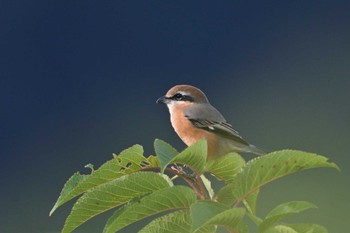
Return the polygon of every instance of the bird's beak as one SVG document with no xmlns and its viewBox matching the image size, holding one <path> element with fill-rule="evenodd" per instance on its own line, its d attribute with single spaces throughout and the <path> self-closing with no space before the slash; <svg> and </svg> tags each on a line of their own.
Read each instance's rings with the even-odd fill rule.
<svg viewBox="0 0 350 233">
<path fill-rule="evenodd" d="M 166 104 L 170 101 L 169 100 L 166 96 L 161 96 L 163 97 L 158 98 L 156 101 L 157 104 L 162 103 Z"/>
</svg>

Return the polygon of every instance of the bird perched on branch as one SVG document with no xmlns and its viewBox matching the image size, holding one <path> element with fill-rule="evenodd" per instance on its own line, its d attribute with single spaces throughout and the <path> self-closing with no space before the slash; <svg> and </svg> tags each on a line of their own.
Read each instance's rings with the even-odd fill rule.
<svg viewBox="0 0 350 233">
<path fill-rule="evenodd" d="M 189 146 L 204 138 L 207 142 L 208 148 L 208 159 L 210 159 L 224 155 L 230 152 L 247 152 L 261 155 L 265 153 L 253 145 L 250 144 L 243 139 L 235 129 L 228 123 L 219 111 L 210 104 L 205 94 L 199 89 L 193 86 L 187 85 L 176 85 L 167 92 L 165 96 L 159 98 L 156 102 L 166 104 L 169 110 L 171 123 L 176 133 L 187 146 Z"/>
</svg>

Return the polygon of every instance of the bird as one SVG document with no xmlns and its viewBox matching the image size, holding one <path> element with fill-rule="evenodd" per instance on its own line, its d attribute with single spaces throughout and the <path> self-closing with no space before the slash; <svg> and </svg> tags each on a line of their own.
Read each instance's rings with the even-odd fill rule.
<svg viewBox="0 0 350 233">
<path fill-rule="evenodd" d="M 214 107 L 210 103 L 205 93 L 198 88 L 190 85 L 175 85 L 167 91 L 165 95 L 157 99 L 156 103 L 162 103 L 167 105 L 170 115 L 170 120 L 173 128 L 182 141 L 188 146 L 194 145 L 197 141 L 203 139 L 207 141 L 207 160 L 211 160 L 227 154 L 231 152 L 237 152 L 235 153 L 246 152 L 261 155 L 265 154 L 264 151 L 249 143 L 228 123 L 220 112 Z"/>
</svg>

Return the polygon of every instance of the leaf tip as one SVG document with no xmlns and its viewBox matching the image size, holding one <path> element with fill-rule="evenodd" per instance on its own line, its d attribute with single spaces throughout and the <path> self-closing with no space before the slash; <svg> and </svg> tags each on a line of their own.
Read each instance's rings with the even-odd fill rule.
<svg viewBox="0 0 350 233">
<path fill-rule="evenodd" d="M 91 169 L 91 173 L 93 173 L 95 171 L 94 166 L 93 164 L 89 163 L 90 164 L 86 164 L 84 167 L 84 168 L 88 168 Z"/>
<path fill-rule="evenodd" d="M 333 166 L 330 167 L 334 168 L 339 172 L 341 172 L 341 170 L 339 166 L 335 163 L 331 162 L 333 163 L 329 163 Z"/>
<path fill-rule="evenodd" d="M 50 209 L 49 216 L 53 216 L 52 215 L 57 208 L 57 203 L 55 203 L 55 204 L 51 210 Z"/>
</svg>

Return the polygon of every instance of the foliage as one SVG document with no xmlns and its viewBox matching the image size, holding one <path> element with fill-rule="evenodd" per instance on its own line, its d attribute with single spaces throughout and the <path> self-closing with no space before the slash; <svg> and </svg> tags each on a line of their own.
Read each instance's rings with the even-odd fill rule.
<svg viewBox="0 0 350 233">
<path fill-rule="evenodd" d="M 317 206 L 307 202 L 297 201 L 280 204 L 268 213 L 264 220 L 256 215 L 256 206 L 261 187 L 281 177 L 307 169 L 322 167 L 338 168 L 336 164 L 328 162 L 326 157 L 310 153 L 293 150 L 285 150 L 277 151 L 258 157 L 247 162 L 239 155 L 235 153 L 231 153 L 214 160 L 206 161 L 207 146 L 205 141 L 200 141 L 180 153 L 164 141 L 156 139 L 154 144 L 156 156 L 144 157 L 143 148 L 139 145 L 132 146 L 105 163 L 96 170 L 92 169 L 91 173 L 87 175 L 76 173 L 66 182 L 57 201 L 51 211 L 50 215 L 63 204 L 79 196 L 65 222 L 62 233 L 69 233 L 90 219 L 111 209 L 116 209 L 108 220 L 102 232 L 111 233 L 117 232 L 125 227 L 138 221 L 153 216 L 152 220 L 138 232 L 147 233 L 163 233 L 174 232 L 203 233 L 216 232 L 219 228 L 224 229 L 228 232 L 243 233 L 249 232 L 244 219 L 251 219 L 257 226 L 260 233 L 326 233 L 326 229 L 320 225 L 303 223 L 287 224 L 281 221 L 287 217 Z M 210 174 L 225 183 L 220 189 L 215 191 L 211 188 L 210 181 L 203 175 Z M 173 184 L 175 178 L 181 178 L 187 182 L 188 186 Z"/>
</svg>

